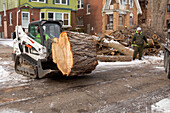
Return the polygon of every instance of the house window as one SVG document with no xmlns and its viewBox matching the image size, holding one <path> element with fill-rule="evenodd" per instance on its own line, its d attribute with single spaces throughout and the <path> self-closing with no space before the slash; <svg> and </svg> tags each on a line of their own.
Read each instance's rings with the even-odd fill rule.
<svg viewBox="0 0 170 113">
<path fill-rule="evenodd" d="M 32 2 L 38 2 L 45 3 L 47 1 L 45 0 L 32 0 Z"/>
<path fill-rule="evenodd" d="M 69 15 L 68 14 L 64 14 L 64 25 L 69 25 Z"/>
<path fill-rule="evenodd" d="M 62 13 L 55 13 L 55 20 L 61 20 L 62 22 Z"/>
<path fill-rule="evenodd" d="M 168 4 L 167 8 L 167 12 L 170 12 L 170 4 Z"/>
<path fill-rule="evenodd" d="M 10 25 L 12 25 L 12 12 L 10 12 Z"/>
<path fill-rule="evenodd" d="M 133 0 L 130 0 L 130 8 L 133 8 Z"/>
<path fill-rule="evenodd" d="M 87 4 L 87 14 L 91 14 L 90 13 L 91 8 L 90 10 L 90 4 Z"/>
<path fill-rule="evenodd" d="M 4 2 L 3 5 L 4 16 L 6 16 L 6 4 Z"/>
<path fill-rule="evenodd" d="M 84 26 L 84 24 L 83 17 L 77 17 L 77 25 L 80 26 Z"/>
<path fill-rule="evenodd" d="M 63 25 L 65 26 L 69 26 L 70 24 L 70 14 L 68 13 L 63 13 L 53 12 L 49 12 L 48 15 L 48 20 L 59 20 L 63 21 Z"/>
<path fill-rule="evenodd" d="M 122 3 L 124 5 L 126 5 L 126 0 L 123 0 Z"/>
<path fill-rule="evenodd" d="M 55 0 L 55 3 L 58 4 L 62 4 L 67 5 L 67 0 Z"/>
<path fill-rule="evenodd" d="M 77 5 L 78 9 L 82 9 L 83 7 L 83 0 L 78 0 L 78 7 Z"/>
<path fill-rule="evenodd" d="M 120 3 L 123 5 L 125 5 L 129 3 L 129 0 L 120 0 Z"/>
<path fill-rule="evenodd" d="M 0 14 L 0 26 L 2 26 L 2 19 Z"/>
<path fill-rule="evenodd" d="M 40 20 L 45 20 L 45 14 L 46 13 L 42 12 L 40 14 Z"/>
<path fill-rule="evenodd" d="M 107 30 L 112 30 L 113 28 L 113 15 L 108 15 L 108 19 Z"/>
<path fill-rule="evenodd" d="M 54 13 L 48 13 L 48 20 L 54 20 Z"/>
<path fill-rule="evenodd" d="M 130 26 L 134 25 L 133 24 L 133 16 L 130 16 Z"/>
<path fill-rule="evenodd" d="M 119 15 L 119 25 L 123 25 L 123 16 L 121 15 Z"/>
</svg>

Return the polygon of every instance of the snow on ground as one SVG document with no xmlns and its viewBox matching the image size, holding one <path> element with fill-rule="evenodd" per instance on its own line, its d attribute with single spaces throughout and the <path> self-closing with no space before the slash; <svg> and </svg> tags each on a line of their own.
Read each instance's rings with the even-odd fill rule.
<svg viewBox="0 0 170 113">
<path fill-rule="evenodd" d="M 5 108 L 7 109 L 0 110 L 0 113 L 25 113 L 20 111 L 19 111 L 15 109 L 11 109 Z"/>
<path fill-rule="evenodd" d="M 1 88 L 3 87 L 7 87 L 8 85 L 8 87 L 18 84 L 22 83 L 26 83 L 30 80 L 29 78 L 22 75 L 18 74 L 15 73 L 13 69 L 12 71 L 9 67 L 9 65 L 13 62 L 9 61 L 1 61 L 0 64 L 1 64 L 0 67 L 0 80 Z"/>
<path fill-rule="evenodd" d="M 155 56 L 144 56 L 143 60 L 136 60 L 128 62 L 100 62 L 99 60 L 98 64 L 99 63 L 98 67 L 107 66 L 113 66 L 120 67 L 135 66 L 141 64 L 159 64 L 162 60 L 163 62 L 163 55 L 159 57 Z M 157 68 L 159 68 L 158 66 Z M 161 66 L 160 68 L 162 68 Z"/>
<path fill-rule="evenodd" d="M 0 38 L 0 44 L 3 45 L 13 47 L 13 39 L 4 39 Z"/>
<path fill-rule="evenodd" d="M 170 99 L 166 98 L 162 100 L 152 105 L 151 104 L 151 109 L 153 113 L 156 113 L 154 112 L 159 113 L 170 113 Z"/>
<path fill-rule="evenodd" d="M 0 83 L 7 80 L 6 77 L 8 74 L 9 76 L 9 72 L 5 71 L 2 67 L 1 65 L 0 67 Z"/>
</svg>

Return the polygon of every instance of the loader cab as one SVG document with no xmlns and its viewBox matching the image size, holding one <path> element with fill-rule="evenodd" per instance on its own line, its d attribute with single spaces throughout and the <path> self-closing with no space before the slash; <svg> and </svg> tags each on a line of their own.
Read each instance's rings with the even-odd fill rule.
<svg viewBox="0 0 170 113">
<path fill-rule="evenodd" d="M 50 37 L 51 39 L 55 37 L 59 38 L 59 36 L 62 31 L 62 25 L 60 21 L 51 21 L 41 20 L 43 21 L 38 21 L 30 23 L 29 26 L 28 35 L 36 41 L 42 45 L 45 45 L 46 42 Z"/>
</svg>

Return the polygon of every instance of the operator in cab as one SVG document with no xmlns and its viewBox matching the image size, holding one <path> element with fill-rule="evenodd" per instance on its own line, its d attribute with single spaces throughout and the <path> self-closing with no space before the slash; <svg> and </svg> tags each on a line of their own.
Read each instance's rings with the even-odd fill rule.
<svg viewBox="0 0 170 113">
<path fill-rule="evenodd" d="M 41 44 L 41 38 L 40 33 L 40 29 L 37 30 L 38 34 L 37 33 L 36 38 L 34 40 L 40 44 Z M 51 38 L 45 33 L 44 32 L 45 38 L 46 41 Z"/>
</svg>

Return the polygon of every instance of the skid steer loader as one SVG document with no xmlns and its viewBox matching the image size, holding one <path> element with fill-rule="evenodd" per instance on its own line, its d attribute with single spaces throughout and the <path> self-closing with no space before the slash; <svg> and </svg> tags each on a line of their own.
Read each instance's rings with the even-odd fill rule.
<svg viewBox="0 0 170 113">
<path fill-rule="evenodd" d="M 12 57 L 15 62 L 15 71 L 20 74 L 33 78 L 41 78 L 45 76 L 47 74 L 53 72 L 57 72 L 59 71 L 56 65 L 52 60 L 51 49 L 51 45 L 54 41 L 51 39 L 55 37 L 59 38 L 59 36 L 62 31 L 62 25 L 61 21 L 48 21 L 44 20 L 42 21 L 38 21 L 30 23 L 28 29 L 28 34 L 26 34 L 23 30 L 21 26 L 16 26 L 15 30 L 16 32 L 16 37 L 13 42 L 14 44 Z"/>
</svg>

